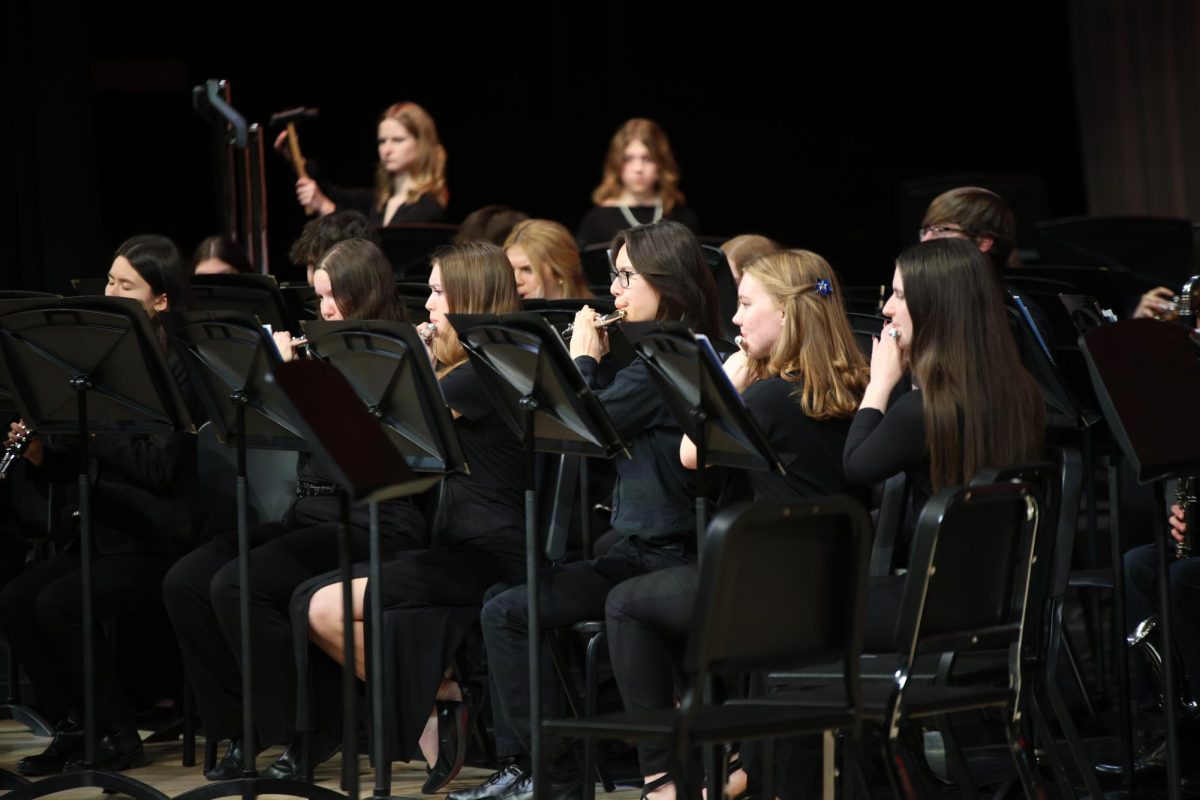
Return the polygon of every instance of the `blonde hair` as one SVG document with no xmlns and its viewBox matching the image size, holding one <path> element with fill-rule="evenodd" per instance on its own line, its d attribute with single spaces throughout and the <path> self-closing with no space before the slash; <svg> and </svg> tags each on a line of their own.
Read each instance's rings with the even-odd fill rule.
<svg viewBox="0 0 1200 800">
<path fill-rule="evenodd" d="M 417 151 L 413 166 L 409 170 L 410 188 L 404 202 L 410 204 L 426 194 L 433 194 L 438 203 L 444 207 L 448 201 L 449 195 L 445 180 L 446 152 L 440 141 L 434 121 L 425 109 L 413 102 L 403 102 L 392 105 L 383 112 L 378 121 L 392 120 L 400 123 L 416 141 Z M 392 194 L 392 180 L 384 165 L 379 163 L 376 173 L 376 203 L 379 210 L 383 210 Z"/>
<path fill-rule="evenodd" d="M 743 274 L 757 279 L 784 315 L 782 333 L 768 356 L 753 362 L 755 374 L 803 383 L 797 393 L 800 407 L 807 416 L 819 420 L 853 417 L 858 407 L 870 376 L 869 366 L 855 339 L 846 316 L 839 282 L 830 265 L 820 256 L 805 249 L 769 253 L 746 262 Z M 827 284 L 829 290 L 823 295 L 821 289 Z"/>
<path fill-rule="evenodd" d="M 612 138 L 605 161 L 602 180 L 592 194 L 592 200 L 597 206 L 620 196 L 623 190 L 621 175 L 624 165 L 625 147 L 637 140 L 647 147 L 658 169 L 658 193 L 663 205 L 664 214 L 670 214 L 675 206 L 684 202 L 684 195 L 679 189 L 680 174 L 666 134 L 656 122 L 643 118 L 634 118 L 625 122 Z"/>
<path fill-rule="evenodd" d="M 442 290 L 446 299 L 449 312 L 466 314 L 485 313 L 501 314 L 519 310 L 519 300 L 511 266 L 503 251 L 495 244 L 476 242 L 444 247 L 432 256 L 432 265 L 440 268 Z M 444 330 L 439 329 L 433 343 L 434 355 L 440 365 L 438 375 L 439 379 L 461 365 L 468 357 L 453 328 L 447 324 Z"/>
<path fill-rule="evenodd" d="M 561 288 L 561 296 L 567 298 L 590 297 L 590 292 L 583 273 L 580 253 L 573 237 L 565 227 L 555 221 L 536 219 L 519 222 L 509 234 L 503 245 L 505 252 L 514 246 L 522 249 L 538 273 L 543 286 L 550 282 L 558 284 Z"/>
</svg>

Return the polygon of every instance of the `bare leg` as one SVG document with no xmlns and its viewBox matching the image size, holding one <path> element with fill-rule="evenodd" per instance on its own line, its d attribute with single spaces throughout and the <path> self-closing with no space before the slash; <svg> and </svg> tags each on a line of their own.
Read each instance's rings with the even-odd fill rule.
<svg viewBox="0 0 1200 800">
<path fill-rule="evenodd" d="M 344 632 L 342 598 L 342 583 L 336 583 L 323 587 L 313 594 L 309 608 L 309 639 L 338 663 L 343 663 L 343 640 Z M 353 626 L 355 657 L 355 670 L 359 680 L 365 680 L 365 651 L 363 626 L 365 593 L 368 582 L 366 578 L 353 579 L 351 586 Z"/>
<path fill-rule="evenodd" d="M 432 765 L 436 762 L 439 752 L 439 734 L 436 704 L 428 719 L 419 741 L 419 746 L 428 763 Z M 461 690 L 457 682 L 450 680 L 448 674 L 440 685 L 436 695 L 436 700 L 446 700 L 461 701 L 462 697 Z"/>
</svg>

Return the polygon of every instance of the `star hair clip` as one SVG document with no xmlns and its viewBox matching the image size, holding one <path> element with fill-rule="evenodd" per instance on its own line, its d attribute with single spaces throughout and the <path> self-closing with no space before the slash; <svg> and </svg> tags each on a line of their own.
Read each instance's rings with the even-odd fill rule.
<svg viewBox="0 0 1200 800">
<path fill-rule="evenodd" d="M 816 292 L 823 297 L 829 297 L 832 293 L 832 287 L 830 282 L 826 279 L 819 279 L 815 285 Z"/>
</svg>

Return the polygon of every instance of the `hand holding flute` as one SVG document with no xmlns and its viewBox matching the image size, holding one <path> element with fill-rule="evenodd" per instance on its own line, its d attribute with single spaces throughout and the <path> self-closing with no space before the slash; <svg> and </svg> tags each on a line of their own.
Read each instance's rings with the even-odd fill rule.
<svg viewBox="0 0 1200 800">
<path fill-rule="evenodd" d="M 625 312 L 620 310 L 603 317 L 597 315 L 596 310 L 586 305 L 576 314 L 574 322 L 563 332 L 563 338 L 568 341 L 572 358 L 588 355 L 598 360 L 608 352 L 608 339 L 605 327 L 624 318 Z"/>
</svg>

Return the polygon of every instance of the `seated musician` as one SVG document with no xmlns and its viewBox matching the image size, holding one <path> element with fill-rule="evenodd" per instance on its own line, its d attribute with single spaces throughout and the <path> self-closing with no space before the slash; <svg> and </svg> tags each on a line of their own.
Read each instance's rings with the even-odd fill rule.
<svg viewBox="0 0 1200 800">
<path fill-rule="evenodd" d="M 99 623 L 103 619 L 162 605 L 158 587 L 169 567 L 200 540 L 202 526 L 185 499 L 195 479 L 195 437 L 187 434 L 155 433 L 124 434 L 98 433 L 88 443 L 88 454 L 95 464 L 91 492 L 93 536 L 92 605 L 96 625 L 94 654 L 95 721 L 99 735 L 94 767 L 121 770 L 144 762 L 143 746 L 133 722 L 134 709 L 124 690 L 114 662 L 114 648 Z M 0 593 L 0 628 L 32 683 L 42 712 L 56 723 L 55 737 L 44 752 L 21 759 L 17 770 L 26 775 L 44 775 L 83 768 L 83 630 L 78 539 L 62 552 L 16 575 Z M 162 331 L 156 316 L 160 311 L 188 309 L 188 271 L 175 245 L 165 237 L 144 235 L 131 238 L 118 248 L 108 274 L 107 296 L 133 298 L 142 304 L 156 331 Z M 73 483 L 78 477 L 78 454 L 71 436 L 58 436 L 53 439 L 32 438 L 24 454 L 37 479 Z M 23 423 L 13 423 L 10 440 L 23 431 Z"/>
<path fill-rule="evenodd" d="M 430 349 L 446 405 L 451 408 L 470 474 L 453 473 L 445 479 L 431 549 L 402 553 L 383 565 L 384 639 L 384 649 L 388 678 L 384 718 L 385 740 L 393 744 L 389 759 L 407 761 L 418 746 L 431 767 L 423 792 L 434 793 L 456 776 L 464 761 L 467 727 L 474 708 L 469 694 L 451 677 L 451 668 L 467 655 L 469 641 L 478 652 L 478 615 L 485 591 L 498 581 L 514 581 L 524 574 L 524 453 L 521 443 L 493 407 L 446 314 L 455 313 L 506 313 L 519 310 L 512 269 L 500 248 L 488 242 L 447 247 L 434 254 L 429 282 Z M 326 580 L 314 593 L 302 587 L 292 604 L 308 619 L 308 637 L 337 662 L 343 659 L 342 584 Z M 358 577 L 352 583 L 357 675 L 365 676 L 366 645 L 362 631 L 370 613 L 378 613 L 367 604 L 368 578 Z"/>
<path fill-rule="evenodd" d="M 526 220 L 516 225 L 504 243 L 505 252 L 511 264 L 516 280 L 518 293 L 522 299 L 537 298 L 555 299 L 566 298 L 583 298 L 591 296 L 583 271 L 578 247 L 567 229 L 560 224 L 549 220 Z"/>
<path fill-rule="evenodd" d="M 748 474 L 755 501 L 793 502 L 804 498 L 843 493 L 865 497 L 865 491 L 849 483 L 842 471 L 842 453 L 853 417 L 867 383 L 869 369 L 846 319 L 839 282 L 826 260 L 809 251 L 781 251 L 745 261 L 734 324 L 740 327 L 742 348 L 725 362 L 725 372 L 744 397 L 746 406 L 786 464 L 787 475 L 755 471 Z M 636 711 L 671 707 L 677 694 L 675 683 L 684 640 L 690 630 L 699 574 L 694 564 L 666 569 L 626 580 L 611 591 L 606 604 L 607 633 L 614 674 L 626 709 Z M 644 780 L 643 797 L 664 800 L 675 796 L 669 769 L 672 753 L 667 745 L 640 743 L 638 749 Z M 786 797 L 788 787 L 805 787 L 820 779 L 812 769 L 817 759 L 789 758 L 789 778 L 779 783 L 781 797 Z M 685 436 L 679 453 L 684 466 L 696 468 L 696 446 Z M 797 775 L 800 767 L 809 767 L 809 775 Z"/>
<path fill-rule="evenodd" d="M 297 498 L 283 519 L 251 528 L 251 610 L 254 717 L 261 747 L 289 744 L 281 757 L 260 776 L 286 780 L 298 776 L 299 762 L 295 716 L 297 679 L 288 609 L 293 590 L 302 582 L 337 567 L 340 502 L 317 460 L 302 453 L 297 475 Z M 179 561 L 166 576 L 162 587 L 207 737 L 231 740 L 226 756 L 205 776 L 212 780 L 239 778 L 243 770 L 240 648 L 238 554 L 236 533 L 220 535 Z M 323 319 L 402 319 L 403 312 L 396 299 L 391 267 L 378 247 L 363 239 L 348 239 L 326 252 L 313 276 Z M 379 504 L 385 554 L 426 545 L 425 517 L 409 498 Z M 365 507 L 352 508 L 349 528 L 353 557 L 364 560 L 369 554 L 368 513 Z M 334 724 L 313 737 L 314 764 L 331 756 L 340 741 L 340 730 Z M 274 338 L 285 361 L 293 358 L 295 349 L 290 334 L 278 331 Z"/>
<path fill-rule="evenodd" d="M 897 260 L 891 295 L 882 312 L 889 320 L 873 347 L 868 385 L 849 433 L 844 454 L 844 472 L 851 482 L 868 485 L 904 471 L 908 476 L 912 503 L 905 532 L 897 546 L 905 567 L 912 529 L 927 499 L 941 488 L 967 482 L 983 467 L 1035 460 L 1043 448 L 1045 405 L 1034 380 L 1022 366 L 1007 325 L 1000 289 L 980 250 L 970 241 L 945 237 L 908 247 Z M 882 575 L 871 579 L 864 644 L 867 651 L 891 651 L 904 579 Z M 908 371 L 914 388 L 889 406 L 892 392 Z"/>
<path fill-rule="evenodd" d="M 696 561 L 694 502 L 690 473 L 679 463 L 678 446 L 681 434 L 644 362 L 638 359 L 613 374 L 606 358 L 606 334 L 595 326 L 596 312 L 586 305 L 576 316 L 569 351 L 629 447 L 632 459 L 617 458 L 612 525 L 625 535 L 600 558 L 545 570 L 541 583 L 542 626 L 555 627 L 582 620 L 602 618 L 607 593 L 624 579 Z M 683 321 L 713 338 L 719 330 L 713 278 L 695 236 L 682 224 L 666 220 L 624 231 L 613 240 L 614 268 L 611 290 L 617 309 L 626 311 L 625 321 Z M 525 768 L 530 748 L 527 628 L 528 608 L 525 585 L 494 593 L 481 614 L 488 659 L 498 756 L 511 762 L 475 788 L 450 794 L 451 800 L 479 800 L 503 795 L 521 800 L 532 794 L 532 779 Z M 548 764 L 556 755 L 547 752 Z"/>
</svg>

